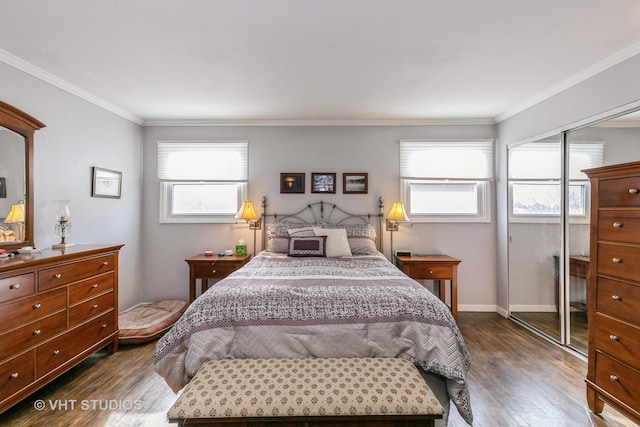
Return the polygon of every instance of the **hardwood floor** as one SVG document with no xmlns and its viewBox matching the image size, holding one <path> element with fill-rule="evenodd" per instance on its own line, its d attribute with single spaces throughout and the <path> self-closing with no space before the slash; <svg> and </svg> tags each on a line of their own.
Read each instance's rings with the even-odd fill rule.
<svg viewBox="0 0 640 427">
<path fill-rule="evenodd" d="M 484 427 L 507 426 L 564 426 L 625 427 L 635 425 L 605 406 L 604 416 L 593 416 L 586 407 L 584 377 L 586 373 L 586 363 L 508 320 L 494 313 L 459 313 L 459 324 L 471 353 L 472 365 L 469 378 L 475 420 L 474 426 Z M 48 426 L 137 426 L 154 427 L 171 426 L 166 421 L 166 413 L 177 397 L 154 371 L 152 360 L 155 343 L 136 346 L 121 346 L 117 353 L 110 355 L 100 352 L 1 415 L 0 424 L 15 427 Z M 456 427 L 466 425 L 452 406 L 449 426 Z M 44 401 L 44 409 L 37 410 L 38 401 Z"/>
</svg>

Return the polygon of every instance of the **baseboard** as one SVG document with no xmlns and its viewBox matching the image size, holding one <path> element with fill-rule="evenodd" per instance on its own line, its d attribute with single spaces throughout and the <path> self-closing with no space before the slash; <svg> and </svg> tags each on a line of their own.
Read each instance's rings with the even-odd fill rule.
<svg viewBox="0 0 640 427">
<path fill-rule="evenodd" d="M 509 305 L 509 309 L 511 313 L 516 312 L 557 312 L 557 308 L 556 305 Z"/>
<path fill-rule="evenodd" d="M 495 305 L 469 305 L 466 304 L 462 305 L 458 305 L 458 312 L 497 312 L 499 308 Z"/>
</svg>

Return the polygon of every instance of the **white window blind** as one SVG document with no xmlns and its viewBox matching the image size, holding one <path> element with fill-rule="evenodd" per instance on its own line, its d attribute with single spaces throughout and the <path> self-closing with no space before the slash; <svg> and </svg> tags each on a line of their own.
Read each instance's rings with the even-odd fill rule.
<svg viewBox="0 0 640 427">
<path fill-rule="evenodd" d="M 476 140 L 472 141 L 400 141 L 400 173 L 402 179 L 424 179 L 475 180 L 475 181 L 492 179 L 494 175 L 493 146 L 493 140 Z"/>
<path fill-rule="evenodd" d="M 535 180 L 539 179 L 550 180 L 560 180 L 561 162 L 560 143 L 556 142 L 537 142 L 520 145 L 509 151 L 509 162 L 510 180 Z M 580 170 L 596 167 L 603 166 L 604 142 L 584 142 L 580 143 L 569 143 L 569 180 L 585 180 L 589 178 Z"/>
<path fill-rule="evenodd" d="M 248 178 L 248 141 L 157 141 L 157 172 L 159 181 L 177 181 L 246 182 Z"/>
</svg>

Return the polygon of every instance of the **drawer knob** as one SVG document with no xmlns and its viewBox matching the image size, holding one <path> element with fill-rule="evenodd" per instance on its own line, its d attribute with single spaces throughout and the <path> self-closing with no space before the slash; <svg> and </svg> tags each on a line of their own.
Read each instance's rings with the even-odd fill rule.
<svg viewBox="0 0 640 427">
<path fill-rule="evenodd" d="M 615 263 L 621 263 L 622 261 L 622 259 L 620 258 L 614 257 L 613 259 L 612 257 L 612 262 Z"/>
<path fill-rule="evenodd" d="M 609 375 L 611 376 L 609 377 L 612 382 L 616 382 L 618 381 L 618 377 L 617 376 L 612 374 L 613 375 Z"/>
<path fill-rule="evenodd" d="M 612 295 L 612 300 L 619 301 L 621 300 L 621 297 L 618 295 Z"/>
<path fill-rule="evenodd" d="M 40 303 L 36 303 L 33 307 L 35 309 L 39 309 L 41 308 L 41 304 Z"/>
<path fill-rule="evenodd" d="M 11 284 L 9 287 L 9 289 L 17 290 L 20 289 L 20 284 Z"/>
<path fill-rule="evenodd" d="M 636 188 L 631 188 L 627 191 L 631 194 L 637 194 L 640 190 Z"/>
<path fill-rule="evenodd" d="M 213 271 L 212 269 L 212 274 L 215 274 L 216 272 L 215 268 Z"/>
<path fill-rule="evenodd" d="M 429 274 L 433 274 L 433 270 L 429 270 Z"/>
<path fill-rule="evenodd" d="M 34 331 L 33 334 L 33 335 L 37 335 L 41 334 L 41 330 L 39 329 L 38 329 Z"/>
<path fill-rule="evenodd" d="M 14 379 L 19 377 L 19 373 L 17 372 L 12 373 L 10 376 L 13 380 Z"/>
<path fill-rule="evenodd" d="M 618 222 L 615 222 L 611 225 L 615 228 L 622 228 L 622 223 Z"/>
<path fill-rule="evenodd" d="M 98 286 L 97 282 L 96 284 L 94 284 L 93 283 L 92 288 L 97 288 Z"/>
<path fill-rule="evenodd" d="M 216 262 L 214 260 L 212 263 L 211 261 L 211 266 L 214 266 Z"/>
<path fill-rule="evenodd" d="M 611 341 L 618 341 L 618 337 L 615 335 L 611 334 L 609 337 Z"/>
<path fill-rule="evenodd" d="M 53 278 L 58 279 L 62 277 L 62 274 L 58 273 L 53 276 L 55 277 Z"/>
<path fill-rule="evenodd" d="M 102 264 L 103 266 L 107 266 L 108 265 L 108 261 L 104 261 Z"/>
<path fill-rule="evenodd" d="M 92 306 L 93 310 L 94 309 L 98 308 L 98 306 L 99 305 L 95 304 L 93 305 Z"/>
<path fill-rule="evenodd" d="M 107 327 L 107 324 L 103 324 L 101 325 L 102 329 L 103 329 Z"/>
<path fill-rule="evenodd" d="M 58 355 L 60 352 L 61 351 L 57 349 L 53 351 L 53 355 Z"/>
</svg>

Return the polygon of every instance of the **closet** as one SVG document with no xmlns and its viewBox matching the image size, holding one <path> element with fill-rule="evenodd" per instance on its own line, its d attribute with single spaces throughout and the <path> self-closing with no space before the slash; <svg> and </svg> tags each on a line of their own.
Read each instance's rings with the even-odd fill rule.
<svg viewBox="0 0 640 427">
<path fill-rule="evenodd" d="M 507 146 L 508 200 L 508 247 L 509 317 L 560 345 L 566 346 L 586 356 L 588 340 L 588 277 L 590 267 L 590 212 L 591 200 L 589 179 L 583 170 L 640 159 L 640 113 L 636 111 L 580 127 Z"/>
</svg>

